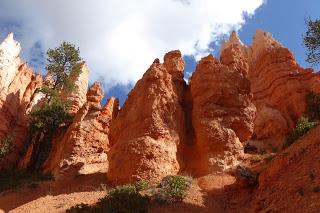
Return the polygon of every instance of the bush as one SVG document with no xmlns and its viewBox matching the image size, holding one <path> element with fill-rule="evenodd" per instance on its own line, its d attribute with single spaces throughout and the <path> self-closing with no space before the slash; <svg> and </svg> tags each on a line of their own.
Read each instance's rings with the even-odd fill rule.
<svg viewBox="0 0 320 213">
<path fill-rule="evenodd" d="M 98 204 L 99 209 L 101 209 L 105 212 L 117 212 L 126 213 L 135 212 L 140 213 L 147 212 L 150 202 L 150 198 L 146 196 L 141 195 L 137 189 L 134 185 L 123 185 L 125 186 L 120 186 L 115 188 L 110 191 L 106 197 L 102 198 Z"/>
<path fill-rule="evenodd" d="M 168 176 L 162 179 L 161 184 L 157 188 L 153 186 L 147 181 L 142 180 L 135 183 L 116 187 L 110 191 L 104 198 L 100 199 L 98 203 L 94 206 L 90 206 L 86 204 L 80 204 L 73 207 L 67 210 L 67 212 L 72 213 L 84 212 L 91 213 L 89 212 L 124 213 L 142 213 L 146 212 L 151 204 L 151 201 L 157 201 L 163 203 L 181 202 L 186 196 L 187 191 L 190 187 L 192 180 L 191 178 L 182 176 Z"/>
<path fill-rule="evenodd" d="M 79 213 L 84 212 L 88 213 L 92 212 L 94 213 L 98 212 L 109 213 L 142 213 L 147 212 L 151 200 L 148 196 L 140 194 L 140 190 L 145 190 L 150 184 L 146 181 L 141 181 L 131 185 L 127 185 L 119 186 L 111 190 L 104 198 L 100 199 L 98 203 L 94 206 L 90 206 L 86 204 L 79 204 L 67 210 L 67 212 L 72 213 Z"/>
<path fill-rule="evenodd" d="M 82 204 L 77 204 L 77 205 L 70 208 L 65 211 L 68 213 L 87 213 L 94 212 L 93 207 L 92 207 L 87 204 L 86 204 L 80 203 Z"/>
<path fill-rule="evenodd" d="M 308 116 L 312 119 L 316 120 L 320 120 L 320 94 L 319 94 L 312 92 L 308 94 L 307 93 L 306 100 L 306 104 L 307 104 L 306 108 L 306 112 Z"/>
<path fill-rule="evenodd" d="M 9 136 L 7 136 L 1 140 L 0 141 L 0 158 L 2 158 L 8 154 L 12 148 L 13 147 L 12 142 L 12 138 Z"/>
<path fill-rule="evenodd" d="M 160 184 L 159 189 L 156 189 L 155 194 L 153 195 L 155 200 L 160 202 L 169 203 L 178 202 L 182 202 L 184 198 L 185 198 L 187 194 L 187 190 L 190 188 L 192 180 L 191 178 L 177 175 L 175 176 L 171 176 L 171 175 L 163 178 Z"/>
<path fill-rule="evenodd" d="M 137 181 L 134 185 L 137 191 L 141 191 L 150 189 L 152 187 L 150 183 L 148 181 L 144 180 L 139 180 L 141 181 Z"/>
<path fill-rule="evenodd" d="M 300 138 L 307 133 L 310 129 L 314 128 L 317 124 L 316 122 L 312 122 L 308 120 L 310 119 L 303 117 L 301 117 L 298 121 L 295 128 L 287 137 L 286 141 L 284 145 L 284 149 L 285 148 L 289 146 L 295 142 L 296 140 Z"/>
<path fill-rule="evenodd" d="M 38 107 L 34 107 L 36 108 L 30 113 L 31 121 L 31 129 L 34 131 L 38 131 L 53 132 L 57 130 L 61 124 L 71 121 L 72 117 L 66 110 L 66 107 L 64 103 L 60 101 L 55 100 L 50 103 L 46 104 L 43 108 Z"/>
</svg>

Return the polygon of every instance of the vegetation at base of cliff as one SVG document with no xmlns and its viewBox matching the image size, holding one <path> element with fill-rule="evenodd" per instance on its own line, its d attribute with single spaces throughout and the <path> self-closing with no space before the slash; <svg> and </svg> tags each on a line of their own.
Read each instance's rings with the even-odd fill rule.
<svg viewBox="0 0 320 213">
<path fill-rule="evenodd" d="M 10 189 L 14 189 L 23 185 L 28 184 L 33 184 L 40 181 L 51 180 L 52 176 L 40 173 L 41 172 L 35 172 L 31 173 L 24 171 L 18 170 L 15 170 L 11 171 L 5 171 L 1 172 L 0 177 L 0 192 L 5 191 Z"/>
<path fill-rule="evenodd" d="M 69 102 L 61 99 L 62 92 L 72 92 L 76 87 L 72 79 L 74 77 L 81 73 L 81 67 L 83 63 L 80 54 L 79 48 L 77 48 L 72 44 L 68 42 L 63 42 L 60 46 L 54 49 L 49 49 L 47 52 L 47 67 L 48 73 L 43 86 L 40 88 L 39 92 L 42 92 L 45 96 L 41 101 L 39 106 L 34 107 L 29 116 L 31 121 L 30 128 L 31 135 L 38 140 L 32 145 L 37 148 L 33 150 L 29 167 L 30 170 L 35 170 L 40 169 L 43 163 L 47 158 L 50 152 L 52 138 L 59 128 L 64 125 L 71 123 L 73 117 L 68 112 L 67 110 Z"/>
<path fill-rule="evenodd" d="M 8 136 L 4 137 L 4 138 L 0 140 L 0 159 L 6 156 L 11 150 L 13 146 L 12 143 L 12 138 L 9 136 Z"/>
<path fill-rule="evenodd" d="M 305 60 L 315 66 L 319 65 L 320 63 L 320 20 L 314 20 L 314 21 L 309 18 L 309 19 L 306 20 L 307 30 L 307 31 L 303 37 L 303 42 L 307 49 L 307 60 Z"/>
<path fill-rule="evenodd" d="M 317 126 L 317 122 L 315 122 L 309 121 L 309 119 L 305 117 L 301 117 L 298 121 L 295 128 L 287 137 L 286 141 L 284 145 L 284 148 L 286 148 L 290 146 L 292 144 L 297 140 L 307 133 L 308 131 Z"/>
<path fill-rule="evenodd" d="M 134 212 L 141 213 L 147 212 L 150 207 L 153 203 L 161 203 L 159 204 L 178 202 L 182 202 L 186 196 L 187 192 L 191 185 L 192 179 L 193 178 L 176 175 L 177 176 L 168 176 L 162 179 L 161 183 L 157 186 L 153 186 L 147 181 L 140 181 L 133 184 L 118 186 L 111 190 L 109 192 L 104 198 L 100 199 L 96 205 L 92 206 L 85 204 L 79 204 L 67 210 L 67 212 L 71 213 L 92 212 L 103 212 L 112 213 L 117 212 L 126 213 L 130 213 Z"/>
<path fill-rule="evenodd" d="M 303 136 L 311 129 L 315 127 L 319 124 L 320 118 L 320 94 L 314 93 L 315 92 L 311 92 L 306 95 L 306 109 L 305 113 L 306 117 L 301 117 L 298 121 L 294 129 L 293 130 L 287 137 L 284 145 L 283 148 L 287 148 L 297 140 Z"/>
<path fill-rule="evenodd" d="M 153 196 L 158 201 L 162 203 L 167 203 L 182 202 L 184 198 L 185 198 L 187 194 L 187 190 L 190 188 L 192 181 L 191 177 L 186 177 L 177 175 L 175 176 L 168 176 L 162 179 L 162 180 L 159 187 L 156 191 Z"/>
</svg>

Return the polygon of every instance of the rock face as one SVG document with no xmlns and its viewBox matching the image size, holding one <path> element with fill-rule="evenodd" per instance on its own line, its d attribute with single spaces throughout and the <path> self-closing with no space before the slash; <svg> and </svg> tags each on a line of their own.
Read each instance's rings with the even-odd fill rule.
<svg viewBox="0 0 320 213">
<path fill-rule="evenodd" d="M 222 51 L 232 45 L 239 45 L 243 55 L 247 60 L 249 64 L 249 72 L 248 77 L 251 83 L 251 90 L 253 94 L 253 101 L 258 110 L 254 124 L 255 127 L 253 140 L 268 148 L 273 149 L 282 147 L 286 134 L 293 129 L 297 120 L 304 114 L 306 106 L 306 95 L 311 91 L 319 93 L 320 89 L 319 73 L 313 73 L 311 69 L 303 69 L 297 64 L 293 55 L 289 50 L 273 38 L 271 34 L 258 30 L 254 36 L 252 44 L 248 47 L 244 46 L 234 33 L 230 37 L 229 41 L 222 44 Z"/>
<path fill-rule="evenodd" d="M 22 63 L 22 62 L 19 57 L 19 52 L 20 54 L 21 48 L 20 43 L 14 40 L 13 35 L 13 33 L 10 33 L 7 37 L 0 45 L 0 74 L 1 72 L 0 81 L 0 88 L 1 94 L 7 90 L 9 85 L 13 80 L 17 72 L 19 67 Z"/>
<path fill-rule="evenodd" d="M 244 212 L 265 212 L 269 211 L 278 212 L 284 209 L 288 212 L 318 212 L 320 208 L 320 193 L 320 170 L 319 166 L 320 156 L 319 157 L 320 147 L 319 141 L 320 133 L 320 128 L 319 126 L 309 131 L 303 138 L 301 138 L 273 159 L 271 163 L 268 164 L 266 169 L 262 171 L 259 177 L 259 188 L 250 196 L 251 203 Z"/>
<path fill-rule="evenodd" d="M 125 183 L 137 180 L 144 179 L 153 182 L 157 182 L 163 177 L 170 174 L 176 174 L 179 170 L 179 165 L 177 157 L 178 146 L 181 142 L 183 135 L 183 128 L 184 118 L 182 109 L 180 104 L 185 84 L 183 78 L 184 63 L 180 51 L 174 51 L 165 55 L 163 65 L 157 59 L 146 72 L 141 80 L 139 80 L 129 95 L 117 117 L 112 123 L 109 136 L 111 147 L 110 152 L 108 156 L 109 162 L 108 180 L 114 183 Z"/>
<path fill-rule="evenodd" d="M 205 173 L 210 173 L 221 172 L 236 165 L 238 161 L 237 157 L 243 152 L 243 148 L 242 143 L 247 141 L 251 136 L 253 132 L 253 122 L 255 114 L 255 107 L 252 102 L 252 95 L 250 92 L 250 83 L 247 78 L 248 66 L 247 62 L 241 52 L 239 44 L 232 44 L 221 52 L 221 63 L 219 62 L 210 55 L 200 61 L 190 80 L 190 89 L 193 101 L 192 122 L 195 133 L 195 142 L 201 151 L 205 165 Z"/>
<path fill-rule="evenodd" d="M 57 179 L 66 178 L 73 178 L 80 174 L 89 174 L 101 172 L 106 172 L 108 168 L 107 152 L 109 151 L 109 144 L 108 137 L 110 121 L 116 117 L 118 110 L 118 100 L 114 98 L 110 98 L 107 102 L 105 106 L 101 109 L 100 101 L 102 100 L 104 92 L 99 83 L 95 82 L 90 88 L 87 93 L 87 101 L 80 110 L 76 114 L 73 122 L 62 136 L 53 140 L 53 148 L 48 158 L 43 167 L 44 171 L 52 173 Z"/>
<path fill-rule="evenodd" d="M 30 68 L 20 60 L 19 55 L 21 49 L 20 44 L 13 39 L 13 34 L 9 34 L 8 36 L 0 46 L 0 139 L 11 138 L 11 148 L 9 153 L 4 157 L 0 159 L 0 170 L 2 169 L 9 168 L 16 165 L 26 142 L 27 134 L 28 120 L 26 114 L 26 110 L 30 103 L 37 88 L 41 87 L 42 81 L 41 75 L 35 75 L 31 68 Z"/>
<path fill-rule="evenodd" d="M 86 101 L 86 96 L 88 88 L 89 72 L 87 65 L 84 63 L 81 68 L 81 72 L 80 74 L 74 73 L 72 73 L 70 79 L 74 82 L 75 86 L 75 88 L 72 92 L 66 91 L 65 90 L 62 94 L 63 99 L 69 103 L 68 112 L 74 115 L 83 105 Z"/>
</svg>

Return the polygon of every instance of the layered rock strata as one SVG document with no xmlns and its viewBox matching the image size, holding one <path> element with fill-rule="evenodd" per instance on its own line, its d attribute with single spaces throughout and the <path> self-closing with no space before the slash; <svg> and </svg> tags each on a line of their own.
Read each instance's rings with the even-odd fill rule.
<svg viewBox="0 0 320 213">
<path fill-rule="evenodd" d="M 222 51 L 229 46 L 236 44 L 240 46 L 243 54 L 249 63 L 249 72 L 248 77 L 251 83 L 251 90 L 253 94 L 253 101 L 257 109 L 257 115 L 254 124 L 255 128 L 254 133 L 253 142 L 258 142 L 262 148 L 277 149 L 281 148 L 287 134 L 294 128 L 295 124 L 300 117 L 304 115 L 306 107 L 306 95 L 311 92 L 320 93 L 320 88 L 319 73 L 313 73 L 311 69 L 303 69 L 297 63 L 292 53 L 280 43 L 273 38 L 271 34 L 258 30 L 254 36 L 252 44 L 247 47 L 241 43 L 234 32 L 227 43 L 222 44 Z"/>
</svg>

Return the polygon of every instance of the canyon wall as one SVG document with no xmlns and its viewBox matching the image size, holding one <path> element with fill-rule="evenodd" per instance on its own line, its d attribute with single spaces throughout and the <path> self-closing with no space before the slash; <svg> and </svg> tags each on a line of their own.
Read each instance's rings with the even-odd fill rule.
<svg viewBox="0 0 320 213">
<path fill-rule="evenodd" d="M 248 78 L 251 84 L 251 89 L 253 96 L 253 102 L 257 109 L 257 113 L 254 124 L 254 136 L 251 142 L 256 145 L 260 146 L 264 149 L 278 149 L 282 148 L 286 135 L 293 129 L 298 119 L 304 114 L 306 106 L 306 95 L 311 92 L 320 93 L 320 87 L 319 73 L 314 73 L 312 69 L 303 69 L 297 63 L 292 53 L 280 43 L 274 39 L 270 33 L 259 30 L 255 34 L 251 45 L 247 46 L 243 45 L 234 32 L 230 37 L 229 41 L 224 43 L 221 51 L 234 44 L 240 45 L 244 56 L 248 59 L 249 67 Z"/>
<path fill-rule="evenodd" d="M 237 166 L 243 159 L 244 146 L 248 144 L 256 146 L 261 150 L 272 150 L 281 148 L 287 135 L 294 127 L 298 119 L 305 113 L 306 103 L 306 95 L 311 92 L 320 93 L 319 75 L 310 69 L 303 69 L 296 62 L 292 53 L 269 34 L 258 30 L 251 45 L 247 46 L 240 41 L 236 34 L 232 33 L 228 41 L 222 44 L 219 60 L 210 55 L 201 59 L 188 82 L 184 81 L 184 61 L 179 50 L 166 53 L 162 64 L 157 58 L 128 95 L 121 110 L 117 98 L 110 98 L 102 108 L 100 104 L 105 92 L 97 81 L 88 89 L 89 73 L 87 66 L 83 63 L 81 75 L 72 76 L 77 88 L 71 92 L 63 92 L 60 96 L 71 104 L 68 110 L 74 117 L 72 122 L 61 127 L 54 136 L 51 142 L 52 147 L 42 167 L 43 171 L 51 173 L 57 178 L 73 178 L 80 174 L 106 173 L 110 182 L 116 184 L 145 179 L 156 182 L 166 175 L 186 173 L 196 176 L 212 173 L 222 173 Z M 0 46 L 0 139 L 11 138 L 13 147 L 8 154 L 0 159 L 0 169 L 15 166 L 19 163 L 20 168 L 27 168 L 34 148 L 32 139 L 28 133 L 28 114 L 43 96 L 37 89 L 46 81 L 50 80 L 50 76 L 43 78 L 35 73 L 19 59 L 20 45 L 10 34 Z"/>
<path fill-rule="evenodd" d="M 23 153 L 28 135 L 28 119 L 26 115 L 26 111 L 37 89 L 41 87 L 42 83 L 42 79 L 40 75 L 34 74 L 32 69 L 22 62 L 19 56 L 21 49 L 20 44 L 13 39 L 13 34 L 9 34 L 5 40 L 0 45 L 0 140 L 10 140 L 10 150 L 8 154 L 0 159 L 0 170 L 8 168 L 17 165 L 19 159 Z"/>
</svg>

